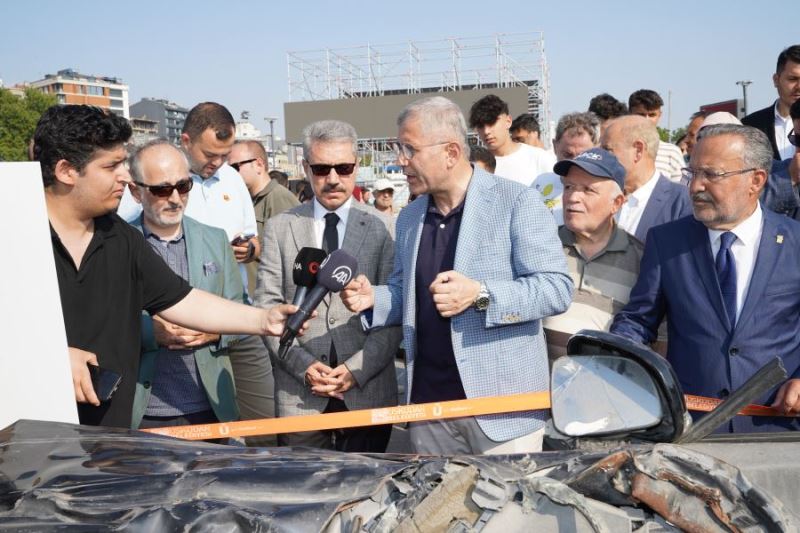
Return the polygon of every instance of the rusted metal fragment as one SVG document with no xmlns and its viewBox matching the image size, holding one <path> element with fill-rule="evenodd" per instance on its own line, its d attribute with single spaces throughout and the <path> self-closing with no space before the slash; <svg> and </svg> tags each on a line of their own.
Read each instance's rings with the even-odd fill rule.
<svg viewBox="0 0 800 533">
<path fill-rule="evenodd" d="M 474 524 L 481 515 L 481 510 L 472 502 L 471 493 L 479 474 L 478 468 L 472 466 L 467 466 L 450 472 L 443 477 L 441 483 L 417 506 L 412 515 L 400 523 L 396 531 L 398 533 L 419 533 L 435 531 L 447 531 L 451 524 L 461 521 Z"/>
<path fill-rule="evenodd" d="M 633 458 L 631 452 L 627 450 L 623 450 L 611 454 L 603 458 L 584 470 L 564 481 L 573 489 L 587 496 L 592 497 L 613 505 L 632 505 L 636 503 L 634 499 L 629 496 L 629 491 L 620 492 L 618 488 L 620 484 L 615 481 L 618 477 L 626 478 L 626 476 L 619 476 L 620 470 L 627 465 L 632 464 Z"/>
<path fill-rule="evenodd" d="M 671 483 L 664 481 L 652 479 L 646 475 L 640 473 L 633 476 L 631 485 L 633 496 L 659 514 L 664 518 L 678 527 L 691 533 L 716 533 L 734 531 L 738 533 L 738 529 L 730 529 L 719 523 L 710 511 L 705 501 L 685 492 Z"/>
</svg>

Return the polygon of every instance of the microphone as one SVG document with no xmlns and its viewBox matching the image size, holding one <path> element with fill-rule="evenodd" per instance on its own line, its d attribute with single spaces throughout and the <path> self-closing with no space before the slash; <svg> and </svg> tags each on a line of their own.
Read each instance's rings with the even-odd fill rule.
<svg viewBox="0 0 800 533">
<path fill-rule="evenodd" d="M 305 298 L 308 290 L 315 286 L 317 273 L 321 262 L 324 261 L 327 255 L 325 251 L 317 248 L 304 247 L 299 251 L 293 264 L 293 282 L 297 288 L 292 303 L 293 305 L 300 306 Z"/>
<path fill-rule="evenodd" d="M 308 293 L 301 305 L 299 310 L 287 319 L 286 325 L 280 340 L 279 358 L 284 359 L 304 322 L 308 319 L 324 298 L 330 293 L 338 293 L 349 283 L 356 273 L 358 266 L 356 259 L 343 250 L 339 249 L 334 251 L 320 264 L 316 279 L 317 283 Z"/>
</svg>

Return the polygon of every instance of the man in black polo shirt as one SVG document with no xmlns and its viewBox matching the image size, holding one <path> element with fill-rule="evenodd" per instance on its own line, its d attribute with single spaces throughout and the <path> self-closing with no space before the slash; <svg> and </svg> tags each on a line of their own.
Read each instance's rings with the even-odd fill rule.
<svg viewBox="0 0 800 533">
<path fill-rule="evenodd" d="M 126 184 L 131 181 L 126 165 L 127 155 L 124 145 L 131 135 L 131 128 L 126 120 L 95 107 L 70 105 L 50 107 L 41 117 L 34 134 L 34 156 L 41 164 L 53 248 L 80 421 L 84 424 L 129 427 L 140 352 L 140 316 L 143 309 L 182 326 L 202 331 L 229 333 L 280 335 L 286 316 L 297 310 L 295 306 L 283 305 L 264 310 L 235 303 L 192 288 L 171 270 L 148 246 L 140 233 L 128 225 L 114 213 Z M 93 390 L 87 364 L 97 364 L 122 375 L 122 382 L 111 400 L 101 404 Z"/>
</svg>

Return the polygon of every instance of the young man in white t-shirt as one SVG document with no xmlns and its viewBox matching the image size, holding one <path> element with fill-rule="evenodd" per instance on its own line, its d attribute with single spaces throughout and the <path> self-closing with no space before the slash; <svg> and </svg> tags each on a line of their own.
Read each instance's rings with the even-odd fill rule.
<svg viewBox="0 0 800 533">
<path fill-rule="evenodd" d="M 508 106 L 504 101 L 495 95 L 487 95 L 474 103 L 470 111 L 470 127 L 474 129 L 482 141 L 495 157 L 496 161 L 496 175 L 530 186 L 534 179 L 539 175 L 546 172 L 551 172 L 555 161 L 554 155 L 540 148 L 514 142 L 511 137 L 509 130 L 512 123 Z"/>
</svg>

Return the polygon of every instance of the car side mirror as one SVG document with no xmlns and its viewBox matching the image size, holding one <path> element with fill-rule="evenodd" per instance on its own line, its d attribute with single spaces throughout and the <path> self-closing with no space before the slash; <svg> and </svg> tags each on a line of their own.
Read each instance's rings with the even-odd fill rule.
<svg viewBox="0 0 800 533">
<path fill-rule="evenodd" d="M 590 435 L 599 436 L 631 432 L 654 427 L 661 422 L 664 416 L 664 408 L 655 382 L 641 365 L 635 361 L 617 355 L 579 355 L 561 357 L 553 363 L 551 385 L 551 408 L 555 429 L 568 436 L 575 437 Z"/>
<path fill-rule="evenodd" d="M 651 350 L 626 338 L 600 331 L 581 330 L 570 338 L 567 348 L 568 355 L 554 361 L 551 373 L 551 404 L 553 423 L 557 431 L 571 437 L 601 437 L 624 438 L 661 442 L 673 442 L 682 435 L 690 423 L 683 394 L 673 369 L 663 357 Z"/>
</svg>

